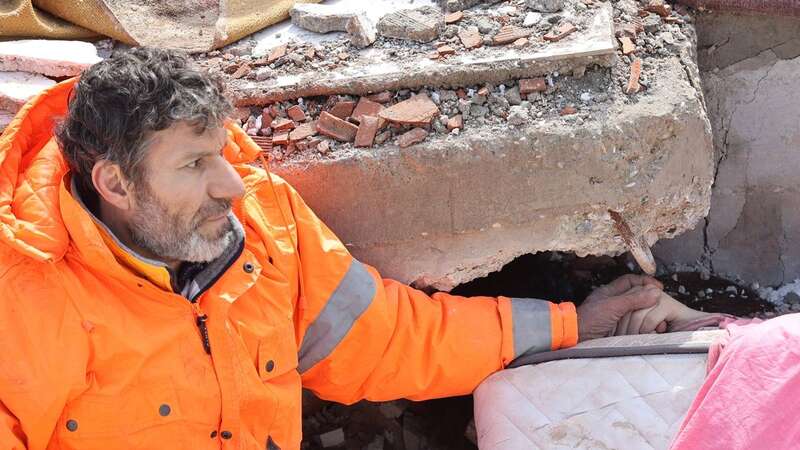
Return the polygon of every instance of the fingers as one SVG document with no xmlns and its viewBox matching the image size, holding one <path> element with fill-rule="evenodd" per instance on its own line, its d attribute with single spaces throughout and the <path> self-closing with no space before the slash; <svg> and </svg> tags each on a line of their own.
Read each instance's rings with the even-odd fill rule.
<svg viewBox="0 0 800 450">
<path fill-rule="evenodd" d="M 658 334 L 665 333 L 668 329 L 668 325 L 666 321 L 662 321 L 662 322 L 658 324 L 655 330 L 656 330 L 656 333 L 660 333 Z"/>
<path fill-rule="evenodd" d="M 647 285 L 643 286 L 637 286 L 630 289 L 623 294 L 612 298 L 615 307 L 620 317 L 635 310 L 649 308 L 657 304 L 660 297 L 663 293 L 659 288 L 653 285 Z"/>
<path fill-rule="evenodd" d="M 631 316 L 632 313 L 627 313 L 619 320 L 615 329 L 613 335 L 618 336 L 625 335 L 627 329 L 630 322 Z"/>
<path fill-rule="evenodd" d="M 659 289 L 663 289 L 663 284 L 654 278 L 646 275 L 627 274 L 616 279 L 602 288 L 608 296 L 612 296 L 619 295 L 635 287 L 654 286 Z"/>
<path fill-rule="evenodd" d="M 644 322 L 647 316 L 655 307 L 645 309 L 641 309 L 633 312 L 630 316 L 631 318 L 629 322 L 625 333 L 631 335 L 636 334 L 640 334 L 644 332 L 650 332 L 648 331 L 642 331 Z"/>
</svg>

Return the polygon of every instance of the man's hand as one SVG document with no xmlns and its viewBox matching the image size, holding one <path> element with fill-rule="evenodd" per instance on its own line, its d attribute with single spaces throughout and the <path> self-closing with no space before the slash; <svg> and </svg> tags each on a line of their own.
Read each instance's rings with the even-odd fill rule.
<svg viewBox="0 0 800 450">
<path fill-rule="evenodd" d="M 609 336 L 614 333 L 620 320 L 627 315 L 635 311 L 650 308 L 656 305 L 662 293 L 663 285 L 653 277 L 629 274 L 621 277 L 608 284 L 597 289 L 591 293 L 577 309 L 579 341 Z"/>
<path fill-rule="evenodd" d="M 644 334 L 656 332 L 661 333 L 667 331 L 693 331 L 705 326 L 716 326 L 726 318 L 733 318 L 733 316 L 718 313 L 714 314 L 695 310 L 688 307 L 663 292 L 655 306 L 645 309 L 634 311 L 624 316 L 620 321 L 614 335 Z"/>
</svg>

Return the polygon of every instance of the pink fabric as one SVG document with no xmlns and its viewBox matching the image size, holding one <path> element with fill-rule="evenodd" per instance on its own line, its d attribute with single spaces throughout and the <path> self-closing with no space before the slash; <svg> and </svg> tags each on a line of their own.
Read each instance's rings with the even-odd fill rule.
<svg viewBox="0 0 800 450">
<path fill-rule="evenodd" d="M 767 450 L 800 449 L 800 314 L 790 314 L 766 321 L 732 321 L 725 326 L 730 336 L 714 346 L 709 355 L 709 374 L 695 399 L 672 445 L 671 450 L 705 450 L 709 449 L 744 450 Z"/>
</svg>

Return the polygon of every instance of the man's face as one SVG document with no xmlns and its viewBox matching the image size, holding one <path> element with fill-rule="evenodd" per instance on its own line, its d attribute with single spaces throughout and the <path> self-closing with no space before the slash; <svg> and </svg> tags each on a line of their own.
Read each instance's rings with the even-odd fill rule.
<svg viewBox="0 0 800 450">
<path fill-rule="evenodd" d="M 232 225 L 228 217 L 232 201 L 244 193 L 243 183 L 233 167 L 220 155 L 227 139 L 225 128 L 213 128 L 199 134 L 188 124 L 180 122 L 167 129 L 154 133 L 143 164 L 144 178 L 133 186 L 133 207 L 128 219 L 128 225 L 133 242 L 164 261 L 204 262 L 213 260 L 222 254 L 234 237 Z"/>
</svg>

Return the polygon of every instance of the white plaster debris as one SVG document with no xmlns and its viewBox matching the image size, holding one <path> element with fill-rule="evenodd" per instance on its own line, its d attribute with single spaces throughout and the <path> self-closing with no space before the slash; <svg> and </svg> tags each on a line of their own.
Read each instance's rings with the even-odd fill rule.
<svg viewBox="0 0 800 450">
<path fill-rule="evenodd" d="M 763 287 L 757 289 L 758 296 L 774 305 L 779 309 L 788 307 L 785 301 L 786 297 L 790 294 L 794 294 L 800 297 L 800 279 L 796 279 L 791 283 L 786 284 L 777 288 Z"/>
<path fill-rule="evenodd" d="M 22 72 L 0 72 L 0 109 L 15 112 L 31 98 L 43 90 L 55 85 L 55 81 L 38 74 Z"/>
<path fill-rule="evenodd" d="M 38 73 L 55 77 L 73 76 L 78 74 L 84 69 L 100 61 L 96 47 L 91 43 L 79 41 L 59 40 L 17 40 L 0 42 L 0 71 L 20 71 Z"/>
<path fill-rule="evenodd" d="M 251 37 L 256 43 L 252 52 L 252 56 L 263 56 L 276 46 L 293 41 L 298 41 L 316 44 L 340 39 L 345 33 L 333 32 L 324 34 L 311 32 L 294 25 L 289 21 L 283 21 L 262 30 Z M 404 9 L 410 9 L 428 5 L 437 5 L 434 0 L 416 0 L 412 3 L 393 0 L 372 0 L 366 3 L 362 0 L 327 0 L 325 4 L 348 10 L 358 10 L 363 11 L 373 24 L 377 24 L 380 18 L 389 13 Z"/>
</svg>

